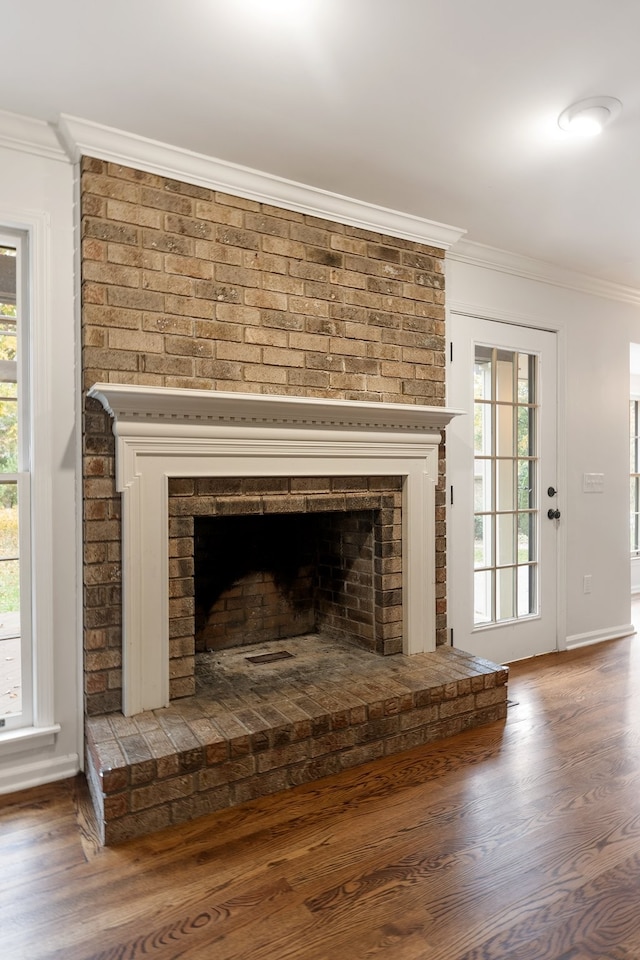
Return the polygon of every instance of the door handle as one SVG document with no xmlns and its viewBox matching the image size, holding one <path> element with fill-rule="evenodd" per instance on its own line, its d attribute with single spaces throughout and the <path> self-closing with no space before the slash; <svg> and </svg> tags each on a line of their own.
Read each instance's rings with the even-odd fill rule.
<svg viewBox="0 0 640 960">
<path fill-rule="evenodd" d="M 557 509 L 549 508 L 547 515 L 550 520 L 556 520 L 560 519 L 561 515 L 560 511 Z"/>
</svg>

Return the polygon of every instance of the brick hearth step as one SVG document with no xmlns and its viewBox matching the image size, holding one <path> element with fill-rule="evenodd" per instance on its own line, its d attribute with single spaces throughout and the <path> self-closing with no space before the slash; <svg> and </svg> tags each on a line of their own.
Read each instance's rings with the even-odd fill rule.
<svg viewBox="0 0 640 960">
<path fill-rule="evenodd" d="M 381 656 L 333 639 L 306 636 L 200 655 L 197 695 L 172 702 L 170 706 L 127 718 L 116 712 L 87 720 L 87 775 L 104 842 L 113 844 L 265 795 L 271 794 L 506 717 L 507 668 L 443 645 L 430 654 Z M 253 663 L 246 658 L 285 652 L 292 656 Z"/>
</svg>

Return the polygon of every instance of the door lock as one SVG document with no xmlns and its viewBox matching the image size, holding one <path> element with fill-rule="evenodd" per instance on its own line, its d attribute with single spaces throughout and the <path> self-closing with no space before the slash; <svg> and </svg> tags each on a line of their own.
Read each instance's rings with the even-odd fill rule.
<svg viewBox="0 0 640 960">
<path fill-rule="evenodd" d="M 549 486 L 547 491 L 548 497 L 552 497 L 556 496 L 557 492 L 557 491 L 553 486 Z"/>
<path fill-rule="evenodd" d="M 557 509 L 549 508 L 547 515 L 550 520 L 556 520 L 560 519 L 561 515 L 560 511 Z"/>
</svg>

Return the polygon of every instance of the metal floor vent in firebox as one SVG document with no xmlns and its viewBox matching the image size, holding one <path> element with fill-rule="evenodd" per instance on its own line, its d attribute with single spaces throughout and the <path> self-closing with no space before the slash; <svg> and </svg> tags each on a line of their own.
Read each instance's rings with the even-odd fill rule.
<svg viewBox="0 0 640 960">
<path fill-rule="evenodd" d="M 278 651 L 276 652 L 253 656 L 249 656 L 245 658 L 248 662 L 256 664 L 262 664 L 269 663 L 294 657 L 295 656 L 287 651 Z"/>
</svg>

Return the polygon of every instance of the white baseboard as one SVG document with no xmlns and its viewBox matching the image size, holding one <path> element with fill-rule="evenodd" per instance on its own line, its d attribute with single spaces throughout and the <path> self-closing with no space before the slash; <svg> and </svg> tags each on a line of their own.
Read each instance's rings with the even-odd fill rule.
<svg viewBox="0 0 640 960">
<path fill-rule="evenodd" d="M 635 627 L 631 624 L 627 624 L 603 630 L 598 630 L 576 635 L 568 636 L 566 640 L 566 649 L 569 650 L 594 644 L 608 640 L 622 638 L 636 633 Z"/>
<path fill-rule="evenodd" d="M 0 769 L 0 794 L 6 794 L 75 776 L 79 772 L 80 766 L 79 756 L 75 753 L 64 756 L 40 761 L 32 761 L 16 759 L 15 763 Z"/>
</svg>

